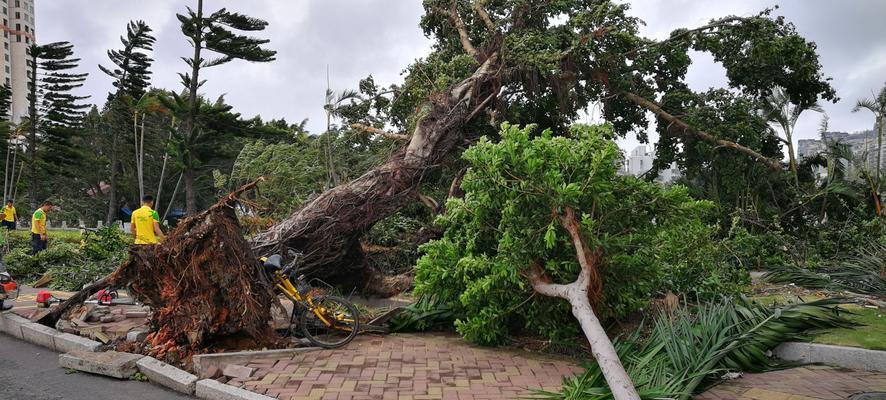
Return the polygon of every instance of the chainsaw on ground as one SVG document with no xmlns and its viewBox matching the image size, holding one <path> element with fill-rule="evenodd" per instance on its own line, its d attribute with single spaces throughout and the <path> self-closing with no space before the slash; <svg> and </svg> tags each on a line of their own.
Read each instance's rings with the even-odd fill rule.
<svg viewBox="0 0 886 400">
<path fill-rule="evenodd" d="M 18 297 L 19 291 L 18 285 L 12 277 L 6 272 L 0 272 L 0 309 L 5 310 L 12 308 L 12 304 L 7 304 L 5 300 L 14 300 Z"/>
</svg>

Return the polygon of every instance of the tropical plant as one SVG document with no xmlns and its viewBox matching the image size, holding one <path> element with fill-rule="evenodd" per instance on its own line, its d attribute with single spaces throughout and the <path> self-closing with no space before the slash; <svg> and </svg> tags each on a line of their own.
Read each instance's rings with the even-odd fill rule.
<svg viewBox="0 0 886 400">
<path fill-rule="evenodd" d="M 874 242 L 860 247 L 854 255 L 837 260 L 833 260 L 815 270 L 786 266 L 777 266 L 764 275 L 764 279 L 770 282 L 783 284 L 792 283 L 802 287 L 813 289 L 820 289 L 843 290 L 875 296 L 886 297 L 886 244 Z"/>
<path fill-rule="evenodd" d="M 795 185 L 799 185 L 798 172 L 798 163 L 796 154 L 794 149 L 793 138 L 794 128 L 802 113 L 809 110 L 821 113 L 823 110 L 819 104 L 813 104 L 807 107 L 802 107 L 793 103 L 790 98 L 782 87 L 778 87 L 773 90 L 771 94 L 763 99 L 762 103 L 761 112 L 764 118 L 770 123 L 769 127 L 775 137 L 777 137 L 787 148 L 789 159 L 790 170 L 793 175 Z M 784 139 L 778 135 L 774 126 L 778 127 L 784 136 Z"/>
<path fill-rule="evenodd" d="M 768 357 L 766 353 L 780 343 L 803 338 L 806 333 L 822 329 L 855 326 L 852 322 L 840 314 L 839 306 L 845 299 L 828 299 L 770 307 L 765 307 L 742 299 L 700 305 L 692 309 L 679 309 L 671 315 L 661 315 L 653 321 L 650 337 L 643 339 L 638 332 L 616 341 L 616 347 L 642 399 L 688 399 L 729 371 L 742 371 L 757 372 L 782 367 L 780 363 Z M 558 392 L 538 391 L 538 398 L 572 400 L 604 400 L 614 398 L 597 364 L 590 364 L 582 375 L 564 379 L 563 388 Z"/>
<path fill-rule="evenodd" d="M 193 49 L 193 56 L 184 58 L 185 62 L 190 68 L 190 72 L 180 73 L 181 81 L 187 92 L 186 103 L 179 136 L 174 143 L 178 147 L 176 151 L 179 156 L 184 179 L 186 198 L 186 208 L 189 215 L 197 212 L 197 175 L 201 160 L 192 146 L 204 141 L 206 134 L 201 132 L 206 127 L 200 122 L 201 103 L 198 97 L 198 90 L 205 81 L 200 79 L 201 69 L 221 65 L 237 59 L 255 62 L 271 62 L 277 52 L 260 47 L 270 41 L 235 33 L 235 31 L 255 32 L 263 30 L 267 25 L 266 21 L 241 14 L 230 12 L 223 8 L 208 15 L 204 15 L 203 0 L 197 0 L 196 11 L 188 6 L 186 15 L 176 14 L 181 24 L 181 32 L 187 38 Z M 206 56 L 206 52 L 218 53 L 219 57 L 211 58 Z"/>
<path fill-rule="evenodd" d="M 886 118 L 886 85 L 872 98 L 859 99 L 852 111 L 855 112 L 865 109 L 873 113 L 875 117 L 874 129 L 877 136 L 877 150 L 876 159 L 873 176 L 872 192 L 877 209 L 877 215 L 882 215 L 882 206 L 880 196 L 881 184 L 883 144 L 883 138 L 885 126 L 884 125 L 884 118 Z M 865 170 L 869 169 L 869 163 L 865 159 Z"/>
</svg>

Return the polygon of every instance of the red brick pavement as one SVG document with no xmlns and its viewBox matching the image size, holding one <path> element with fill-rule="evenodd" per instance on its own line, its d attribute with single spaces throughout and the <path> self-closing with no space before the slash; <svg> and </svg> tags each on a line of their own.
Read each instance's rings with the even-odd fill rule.
<svg viewBox="0 0 886 400">
<path fill-rule="evenodd" d="M 886 392 L 886 374 L 881 373 L 858 371 L 821 366 L 809 366 L 759 374 L 745 374 L 742 378 L 723 383 L 696 397 L 696 400 L 831 400 L 845 399 L 854 394 L 862 392 Z"/>
<path fill-rule="evenodd" d="M 246 365 L 258 369 L 249 379 L 232 379 L 228 383 L 255 392 L 282 399 L 352 400 L 365 399 L 397 399 L 401 400 L 440 399 L 464 400 L 481 399 L 514 399 L 528 396 L 537 389 L 557 390 L 564 378 L 584 371 L 572 362 L 519 351 L 473 347 L 454 335 L 420 335 L 360 336 L 345 348 L 302 353 L 291 358 L 268 360 L 257 360 Z"/>
</svg>

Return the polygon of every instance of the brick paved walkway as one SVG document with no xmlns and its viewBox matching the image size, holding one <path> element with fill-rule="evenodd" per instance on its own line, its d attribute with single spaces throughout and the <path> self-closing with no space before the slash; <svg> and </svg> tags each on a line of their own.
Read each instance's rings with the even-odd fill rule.
<svg viewBox="0 0 886 400">
<path fill-rule="evenodd" d="M 233 379 L 227 383 L 281 399 L 353 400 L 364 399 L 514 399 L 530 395 L 533 389 L 555 390 L 560 387 L 563 377 L 579 373 L 584 370 L 571 362 L 513 350 L 499 350 L 475 347 L 454 336 L 435 334 L 421 335 L 360 336 L 343 349 L 318 351 L 300 354 L 290 359 L 270 360 L 257 360 L 246 365 L 257 369 L 249 379 Z"/>
<path fill-rule="evenodd" d="M 699 396 L 695 400 L 830 400 L 846 399 L 853 394 L 861 392 L 886 392 L 886 374 L 880 373 L 848 370 L 821 366 L 809 366 L 759 374 L 745 374 L 742 378 L 720 384 Z"/>
</svg>

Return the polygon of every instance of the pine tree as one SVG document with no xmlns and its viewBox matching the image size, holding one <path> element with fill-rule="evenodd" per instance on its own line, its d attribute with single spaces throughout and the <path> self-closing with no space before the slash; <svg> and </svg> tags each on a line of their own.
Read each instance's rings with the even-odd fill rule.
<svg viewBox="0 0 886 400">
<path fill-rule="evenodd" d="M 198 90 L 205 81 L 201 81 L 199 77 L 202 68 L 208 68 L 224 64 L 237 59 L 255 62 L 269 62 L 274 60 L 276 52 L 261 47 L 270 41 L 236 33 L 234 31 L 261 31 L 268 25 L 266 21 L 241 14 L 230 12 L 223 8 L 207 16 L 203 13 L 203 0 L 198 0 L 197 9 L 188 8 L 187 15 L 176 14 L 181 24 L 181 31 L 189 40 L 194 50 L 193 57 L 183 59 L 192 71 L 179 74 L 182 83 L 187 90 L 187 105 L 180 131 L 176 142 L 185 147 L 178 152 L 184 156 L 180 161 L 184 174 L 187 214 L 194 214 L 197 210 L 197 169 L 200 160 L 195 159 L 195 154 L 186 148 L 189 144 L 195 142 L 202 128 L 198 120 L 200 110 Z M 204 51 L 217 53 L 216 58 L 204 58 Z"/>
<path fill-rule="evenodd" d="M 119 135 L 124 131 L 123 126 L 128 120 L 130 113 L 129 107 L 145 94 L 150 84 L 151 73 L 150 68 L 153 61 L 145 52 L 151 51 L 156 38 L 151 35 L 152 29 L 143 21 L 129 21 L 126 37 L 120 37 L 123 48 L 119 50 L 109 50 L 107 54 L 114 67 L 109 67 L 98 65 L 103 72 L 114 79 L 113 84 L 117 91 L 109 94 L 108 105 L 110 122 L 114 127 L 107 132 L 111 136 L 109 156 L 110 160 L 110 171 L 107 222 L 112 222 L 115 216 L 117 207 L 117 175 L 119 167 Z"/>
<path fill-rule="evenodd" d="M 114 66 L 109 68 L 99 64 L 100 70 L 114 79 L 113 85 L 118 90 L 110 96 L 127 95 L 132 98 L 136 99 L 142 96 L 149 86 L 151 73 L 150 68 L 153 61 L 145 52 L 151 51 L 156 38 L 151 35 L 152 29 L 143 21 L 129 21 L 127 28 L 127 35 L 119 38 L 124 47 L 119 50 L 108 50 L 107 54 Z"/>
<path fill-rule="evenodd" d="M 78 66 L 80 59 L 73 57 L 73 44 L 66 42 L 55 42 L 43 45 L 32 45 L 27 49 L 30 60 L 28 101 L 30 118 L 29 133 L 27 140 L 29 201 L 32 209 L 37 207 L 38 199 L 38 145 L 44 144 L 50 150 L 46 152 L 46 164 L 58 171 L 64 171 L 60 164 L 77 158 L 77 152 L 70 144 L 70 139 L 74 135 L 88 105 L 78 103 L 89 96 L 78 96 L 71 93 L 74 89 L 81 87 L 88 74 L 68 72 Z"/>
</svg>

